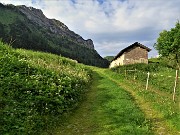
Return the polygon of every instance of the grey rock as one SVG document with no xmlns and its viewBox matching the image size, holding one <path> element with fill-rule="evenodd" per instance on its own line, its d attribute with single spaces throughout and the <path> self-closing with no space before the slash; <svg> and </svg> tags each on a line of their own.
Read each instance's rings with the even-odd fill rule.
<svg viewBox="0 0 180 135">
<path fill-rule="evenodd" d="M 66 25 L 59 21 L 55 19 L 48 19 L 43 13 L 40 9 L 38 9 L 31 7 L 27 7 L 23 5 L 22 6 L 18 6 L 18 8 L 23 14 L 27 16 L 27 18 L 33 22 L 34 23 L 44 28 L 49 30 L 54 34 L 61 36 L 66 37 L 83 46 L 92 49 L 94 49 L 94 45 L 92 40 L 90 39 L 84 40 L 81 36 L 70 30 L 69 29 Z"/>
</svg>

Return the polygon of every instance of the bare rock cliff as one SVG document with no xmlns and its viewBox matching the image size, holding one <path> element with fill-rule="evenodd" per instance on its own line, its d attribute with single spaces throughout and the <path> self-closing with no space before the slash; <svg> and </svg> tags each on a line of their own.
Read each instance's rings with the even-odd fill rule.
<svg viewBox="0 0 180 135">
<path fill-rule="evenodd" d="M 18 8 L 23 14 L 27 16 L 27 18 L 33 22 L 41 27 L 42 27 L 51 31 L 51 33 L 56 34 L 58 34 L 60 36 L 66 37 L 70 39 L 79 44 L 91 49 L 94 49 L 94 45 L 92 40 L 90 39 L 84 40 L 81 36 L 70 30 L 68 28 L 66 25 L 59 21 L 54 19 L 48 19 L 43 13 L 40 9 L 38 9 L 31 7 L 27 7 L 23 5 L 22 6 L 18 6 Z"/>
</svg>

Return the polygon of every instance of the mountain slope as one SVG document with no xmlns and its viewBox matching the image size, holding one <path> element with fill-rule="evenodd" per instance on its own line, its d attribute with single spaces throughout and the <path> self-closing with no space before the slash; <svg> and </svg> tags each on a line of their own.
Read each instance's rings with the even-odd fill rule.
<svg viewBox="0 0 180 135">
<path fill-rule="evenodd" d="M 110 62 L 113 60 L 115 56 L 107 56 L 103 58 L 107 60 Z"/>
<path fill-rule="evenodd" d="M 53 19 L 49 19 L 45 16 L 41 10 L 37 9 L 31 7 L 21 6 L 6 5 L 0 4 L 0 37 L 3 41 L 12 45 L 12 47 L 18 48 L 22 48 L 41 51 L 48 52 L 64 56 L 73 59 L 77 60 L 78 62 L 90 65 L 102 67 L 107 67 L 108 61 L 103 59 L 97 52 L 94 48 L 93 42 L 91 39 L 85 40 L 79 35 L 68 29 L 68 27 L 61 22 L 57 20 Z"/>
</svg>

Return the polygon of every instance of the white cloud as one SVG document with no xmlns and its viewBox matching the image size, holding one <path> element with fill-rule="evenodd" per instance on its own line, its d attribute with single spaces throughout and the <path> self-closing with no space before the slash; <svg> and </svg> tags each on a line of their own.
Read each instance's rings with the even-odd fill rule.
<svg viewBox="0 0 180 135">
<path fill-rule="evenodd" d="M 95 47 L 99 53 L 103 56 L 110 55 L 116 55 L 120 50 L 129 45 L 137 41 L 144 44 L 153 49 L 153 45 L 157 38 L 160 31 L 164 29 L 169 29 L 174 26 L 176 21 L 180 18 L 180 10 L 179 6 L 180 4 L 180 0 L 173 0 L 169 1 L 159 0 L 122 0 L 107 0 L 99 2 L 98 0 L 33 0 L 34 2 L 30 0 L 0 0 L 0 2 L 5 3 L 11 3 L 17 5 L 23 5 L 31 6 L 42 9 L 45 15 L 49 18 L 55 18 L 66 24 L 69 28 L 69 29 L 74 31 L 80 35 L 85 38 L 92 38 L 95 44 Z M 157 52 L 153 50 L 151 54 L 152 56 Z"/>
</svg>

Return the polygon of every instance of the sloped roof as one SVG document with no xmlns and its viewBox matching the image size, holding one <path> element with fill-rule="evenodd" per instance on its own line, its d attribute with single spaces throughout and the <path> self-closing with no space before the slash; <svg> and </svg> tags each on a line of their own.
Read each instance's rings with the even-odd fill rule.
<svg viewBox="0 0 180 135">
<path fill-rule="evenodd" d="M 140 47 L 147 50 L 148 52 L 152 50 L 151 49 L 137 42 L 135 42 L 135 43 L 127 47 L 122 50 L 116 55 L 112 61 L 117 59 L 119 57 L 125 52 L 131 48 L 136 47 L 134 46 L 139 47 Z"/>
</svg>

